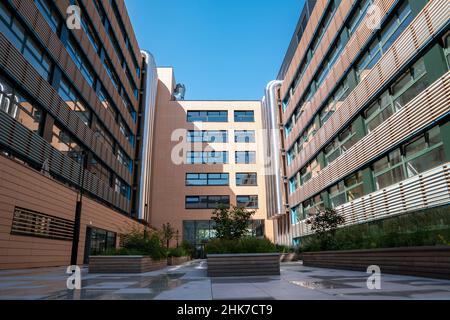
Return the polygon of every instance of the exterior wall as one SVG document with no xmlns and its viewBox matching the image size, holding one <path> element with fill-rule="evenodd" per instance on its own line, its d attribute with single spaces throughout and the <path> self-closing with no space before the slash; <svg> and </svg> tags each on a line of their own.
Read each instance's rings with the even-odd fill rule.
<svg viewBox="0 0 450 320">
<path fill-rule="evenodd" d="M 450 189 L 448 183 L 448 127 L 450 99 L 448 95 L 448 65 L 445 61 L 442 37 L 448 32 L 449 25 L 448 4 L 445 0 L 415 1 L 373 0 L 374 4 L 381 10 L 381 30 L 386 27 L 399 8 L 409 4 L 411 20 L 398 37 L 372 66 L 361 72 L 360 80 L 357 76 L 357 66 L 369 49 L 373 40 L 382 38 L 382 31 L 370 29 L 370 17 L 365 16 L 351 35 L 348 31 L 347 19 L 352 16 L 360 1 L 339 1 L 335 13 L 299 79 L 295 80 L 297 71 L 303 67 L 302 60 L 310 54 L 308 48 L 323 14 L 327 12 L 328 1 L 321 1 L 314 7 L 302 38 L 285 76 L 278 96 L 282 123 L 285 128 L 291 123 L 297 108 L 301 107 L 301 112 L 295 120 L 289 134 L 281 139 L 282 150 L 289 152 L 300 137 L 315 123 L 315 130 L 291 162 L 285 161 L 286 191 L 290 181 L 313 160 L 317 159 L 320 169 L 312 172 L 312 178 L 302 183 L 292 192 L 288 192 L 287 198 L 290 210 L 297 208 L 303 209 L 304 203 L 320 195 L 323 207 L 332 207 L 328 188 L 357 172 L 361 172 L 364 193 L 356 199 L 334 208 L 346 217 L 347 224 L 359 223 L 429 207 L 444 205 L 450 202 Z M 415 137 L 436 125 L 440 128 L 443 152 L 446 156 L 440 165 L 378 191 L 375 185 L 372 164 L 396 148 L 401 148 Z M 415 92 L 414 99 L 403 105 L 377 127 L 369 132 L 365 123 L 365 111 L 415 63 L 423 59 L 429 86 Z M 275 217 L 276 242 L 291 245 L 293 239 L 310 233 L 303 219 L 307 213 L 303 213 L 297 224 L 289 214 Z M 352 121 L 357 142 L 329 163 L 325 163 L 325 149 Z M 335 102 L 335 111 L 323 125 L 318 114 L 327 106 L 341 82 L 346 76 L 350 89 L 345 99 Z M 339 38 L 345 45 L 321 83 L 307 101 L 307 90 L 315 85 L 324 63 L 328 58 Z M 296 81 L 296 88 L 290 87 Z M 420 184 L 422 190 L 416 191 Z M 269 198 L 276 195 L 268 194 Z"/>
<path fill-rule="evenodd" d="M 181 242 L 183 229 L 183 220 L 210 220 L 212 209 L 197 210 L 185 209 L 185 195 L 229 195 L 231 204 L 236 205 L 236 195 L 258 195 L 259 208 L 253 218 L 258 219 L 266 219 L 264 174 L 261 129 L 262 129 L 261 106 L 260 101 L 171 101 L 175 81 L 172 68 L 158 68 L 159 80 L 155 123 L 153 171 L 152 180 L 152 195 L 150 219 L 152 226 L 159 228 L 165 223 L 169 222 L 180 234 Z M 186 132 L 182 130 L 228 130 L 228 144 L 222 144 L 215 143 L 209 145 L 218 151 L 228 151 L 229 164 L 220 165 L 182 164 L 178 165 L 172 162 L 171 155 L 179 150 L 179 142 L 185 139 Z M 229 173 L 229 186 L 185 186 L 185 176 L 187 172 L 196 173 L 208 173 L 217 172 Z M 200 122 L 190 123 L 186 122 L 187 110 L 228 110 L 228 122 L 224 123 Z M 257 172 L 257 186 L 237 187 L 235 181 L 235 172 Z M 255 130 L 256 136 L 256 143 L 246 143 L 234 144 L 234 130 Z M 234 164 L 234 151 L 256 151 L 256 164 Z M 254 123 L 234 123 L 233 110 L 253 110 L 255 119 Z M 271 221 L 265 221 L 266 237 L 273 238 Z M 172 135 L 176 129 L 182 129 L 181 134 L 175 133 L 172 140 Z"/>
<path fill-rule="evenodd" d="M 10 235 L 13 213 L 16 206 L 70 220 L 74 220 L 77 195 L 76 191 L 67 187 L 16 161 L 0 156 L 0 207 L 0 269 L 6 269 L 57 266 L 69 266 L 72 242 L 66 241 L 26 236 Z M 78 259 L 78 264 L 82 264 L 85 244 L 86 227 L 89 226 L 103 229 L 121 234 L 143 226 L 133 220 L 85 196 L 83 201 Z"/>
</svg>

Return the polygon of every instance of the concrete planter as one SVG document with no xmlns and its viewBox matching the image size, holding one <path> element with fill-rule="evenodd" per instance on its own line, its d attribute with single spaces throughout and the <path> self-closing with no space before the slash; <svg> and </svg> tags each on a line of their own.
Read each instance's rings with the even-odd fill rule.
<svg viewBox="0 0 450 320">
<path fill-rule="evenodd" d="M 161 260 L 157 261 L 152 260 L 149 256 L 90 256 L 89 263 L 89 273 L 141 273 L 158 270 L 166 267 L 167 263 L 166 259 Z"/>
<path fill-rule="evenodd" d="M 432 247 L 418 247 L 394 248 L 363 250 L 339 251 L 309 252 L 301 254 L 301 258 L 305 266 L 330 268 L 366 271 L 368 266 L 373 265 L 378 265 L 383 273 L 399 274 L 428 277 L 450 279 L 450 246 L 434 246 Z"/>
<path fill-rule="evenodd" d="M 224 277 L 247 276 L 261 276 L 280 275 L 280 253 L 262 253 L 260 254 L 207 254 L 207 275 L 210 277 Z"/>
<path fill-rule="evenodd" d="M 299 260 L 299 256 L 298 253 L 282 253 L 280 256 L 280 262 L 290 262 L 297 261 Z"/>
<path fill-rule="evenodd" d="M 190 257 L 188 256 L 184 256 L 180 257 L 168 257 L 167 260 L 167 265 L 171 266 L 178 265 L 182 264 L 190 260 Z"/>
</svg>

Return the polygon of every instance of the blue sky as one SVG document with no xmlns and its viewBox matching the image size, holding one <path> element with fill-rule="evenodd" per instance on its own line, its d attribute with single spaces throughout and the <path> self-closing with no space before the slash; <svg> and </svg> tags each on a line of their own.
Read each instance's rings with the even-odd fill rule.
<svg viewBox="0 0 450 320">
<path fill-rule="evenodd" d="M 176 81 L 186 85 L 186 100 L 257 100 L 261 99 L 265 85 L 276 77 L 305 0 L 129 0 L 125 0 L 137 37 L 140 47 L 153 53 L 158 66 L 174 66 Z"/>
</svg>

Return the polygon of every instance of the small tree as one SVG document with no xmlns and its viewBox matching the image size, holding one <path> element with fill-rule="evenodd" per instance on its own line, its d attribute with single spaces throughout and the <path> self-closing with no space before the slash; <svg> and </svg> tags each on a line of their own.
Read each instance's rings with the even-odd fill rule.
<svg viewBox="0 0 450 320">
<path fill-rule="evenodd" d="M 215 223 L 216 237 L 220 239 L 238 239 L 243 237 L 247 231 L 248 226 L 251 218 L 255 213 L 255 211 L 247 210 L 240 207 L 232 206 L 232 208 L 228 208 L 223 205 L 219 205 L 212 213 L 212 219 Z"/>
<path fill-rule="evenodd" d="M 311 216 L 306 220 L 306 224 L 310 225 L 312 230 L 319 240 L 321 245 L 321 250 L 326 250 L 331 242 L 332 242 L 337 229 L 341 225 L 346 222 L 345 221 L 344 217 L 340 215 L 333 209 L 327 208 Z"/>
<path fill-rule="evenodd" d="M 169 248 L 170 240 L 172 240 L 175 234 L 175 230 L 174 229 L 170 224 L 171 223 L 167 223 L 162 225 L 162 237 L 163 239 L 166 243 L 166 247 Z"/>
</svg>

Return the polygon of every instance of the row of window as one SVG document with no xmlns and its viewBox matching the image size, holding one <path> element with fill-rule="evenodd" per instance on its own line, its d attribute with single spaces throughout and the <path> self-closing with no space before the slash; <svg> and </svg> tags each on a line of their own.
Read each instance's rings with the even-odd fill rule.
<svg viewBox="0 0 450 320">
<path fill-rule="evenodd" d="M 187 122 L 228 122 L 228 111 L 187 111 Z M 254 122 L 254 111 L 234 111 L 234 122 Z"/>
<path fill-rule="evenodd" d="M 2 2 L 0 5 L 0 29 L 24 56 L 30 64 L 32 64 L 42 77 L 49 81 L 52 69 L 52 63 L 49 57 L 40 46 L 30 37 L 30 33 Z M 62 76 L 57 88 L 59 95 L 66 103 L 69 109 L 73 110 L 86 125 L 90 128 L 92 119 L 92 112 L 85 101 L 66 77 Z M 94 74 L 91 67 L 85 60 L 73 38 L 69 38 L 66 47 L 69 54 L 89 84 L 94 86 Z M 128 128 L 121 117 L 117 117 L 117 112 L 111 101 L 100 86 L 99 93 L 99 98 L 106 109 L 111 112 L 113 116 L 118 122 L 122 133 L 130 143 L 134 146 L 134 136 Z M 105 139 L 114 146 L 114 139 L 106 130 L 102 129 L 100 133 L 94 129 L 97 137 L 107 137 Z M 53 12 L 46 6 L 44 1 L 40 1 L 38 6 L 45 12 Z M 103 126 L 96 121 L 98 127 Z M 116 154 L 120 152 L 118 146 Z"/>
<path fill-rule="evenodd" d="M 228 143 L 228 132 L 225 130 L 207 130 L 199 131 L 189 130 L 187 136 L 187 141 L 190 142 L 215 143 Z M 234 141 L 237 143 L 255 143 L 255 130 L 234 130 Z"/>
<path fill-rule="evenodd" d="M 228 151 L 188 151 L 186 154 L 186 164 L 228 164 Z M 235 151 L 235 164 L 256 164 L 256 151 Z"/>
<path fill-rule="evenodd" d="M 229 186 L 229 173 L 186 173 L 186 186 Z M 257 186 L 257 173 L 250 172 L 248 173 L 236 173 L 236 186 Z"/>
<path fill-rule="evenodd" d="M 5 112 L 28 129 L 36 134 L 40 134 L 43 120 L 43 111 L 37 106 L 29 101 L 21 94 L 11 86 L 7 80 L 0 76 L 0 112 Z M 61 153 L 71 158 L 76 162 L 81 163 L 81 156 L 84 149 L 80 144 L 77 139 L 72 136 L 69 132 L 65 131 L 62 127 L 55 123 L 52 129 L 51 145 Z M 112 180 L 113 176 L 108 168 L 98 159 L 92 155 L 88 164 L 87 169 L 105 183 L 115 188 L 115 190 L 130 199 L 131 189 L 124 181 L 117 177 Z M 131 162 L 120 150 L 117 155 L 119 162 L 122 161 L 123 165 L 131 168 Z"/>
<path fill-rule="evenodd" d="M 212 195 L 203 195 L 199 196 L 185 196 L 185 209 L 215 209 L 221 206 L 228 208 L 230 207 L 230 196 Z M 258 195 L 237 195 L 236 198 L 236 206 L 238 207 L 252 209 L 258 209 Z"/>
<path fill-rule="evenodd" d="M 443 164 L 447 161 L 445 156 L 441 130 L 439 125 L 437 125 L 427 131 L 415 137 L 367 166 L 359 171 L 346 177 L 320 194 L 308 199 L 298 206 L 291 209 L 292 222 L 296 223 L 324 208 L 324 196 L 329 197 L 330 203 L 333 208 L 337 207 L 343 204 L 357 199 L 373 191 L 380 190 Z M 363 181 L 363 172 L 368 169 L 369 180 Z M 369 187 L 365 183 L 371 184 Z"/>
<path fill-rule="evenodd" d="M 381 93 L 379 98 L 362 112 L 361 116 L 362 120 L 359 117 L 347 126 L 323 149 L 324 159 L 322 168 L 318 167 L 308 168 L 308 165 L 303 168 L 294 177 L 290 179 L 289 190 L 291 193 L 307 181 L 300 178 L 302 171 L 311 172 L 314 176 L 319 170 L 324 168 L 349 149 L 364 136 L 372 131 L 392 115 L 397 112 L 404 106 L 413 99 L 430 85 L 424 59 L 420 58 L 417 62 L 412 65 L 407 71 L 400 75 L 396 81 L 385 91 Z M 293 147 L 288 151 L 287 156 L 288 165 L 292 162 L 299 153 L 303 147 L 296 142 Z M 358 132 L 357 124 L 358 120 L 362 122 Z M 303 143 L 307 143 L 307 140 L 303 140 Z"/>
<path fill-rule="evenodd" d="M 315 130 L 318 130 L 329 118 L 340 105 L 343 100 L 347 97 L 349 92 L 362 80 L 367 73 L 378 61 L 381 57 L 390 47 L 412 20 L 413 16 L 408 2 L 404 0 L 404 2 L 397 10 L 392 13 L 388 22 L 384 24 L 383 28 L 375 34 L 368 46 L 367 50 L 364 50 L 365 54 L 358 59 L 354 68 L 349 70 L 344 78 L 330 96 L 330 97 L 319 109 L 319 121 L 312 124 L 303 131 L 308 131 L 310 126 L 316 126 Z M 337 50 L 340 53 L 347 43 L 341 42 L 342 36 L 346 41 L 350 38 L 343 35 L 348 31 L 351 25 L 338 36 L 338 42 L 331 51 L 332 55 L 326 61 L 324 66 L 318 72 L 318 76 L 312 80 L 308 88 L 295 109 L 291 119 L 286 123 L 285 130 L 286 138 L 290 133 L 295 124 L 300 117 L 306 105 L 313 97 L 318 89 L 320 84 L 327 75 L 331 69 L 330 64 L 330 60 L 334 63 L 337 58 Z M 360 11 L 356 11 L 365 14 L 372 0 L 366 0 Z M 349 77 L 353 71 L 356 73 L 356 81 L 349 81 L 354 85 L 350 89 L 348 85 Z"/>
</svg>

